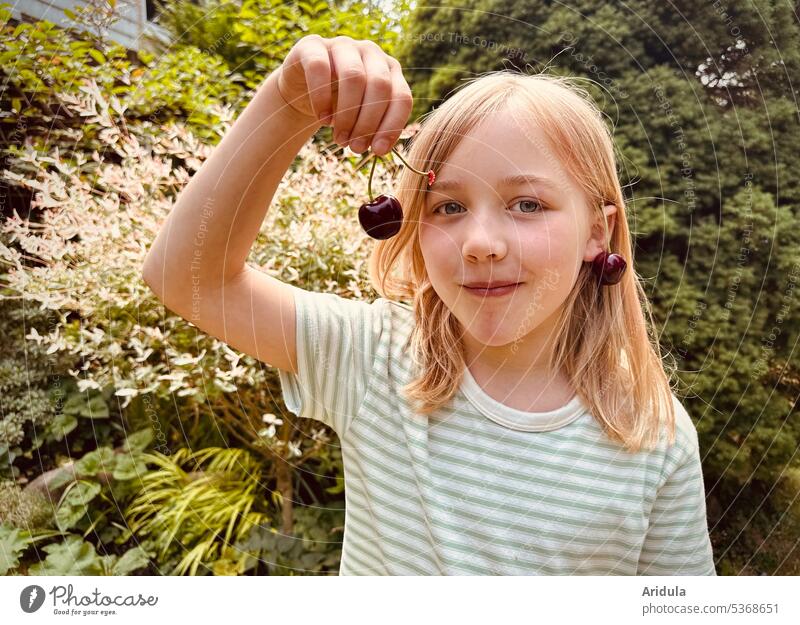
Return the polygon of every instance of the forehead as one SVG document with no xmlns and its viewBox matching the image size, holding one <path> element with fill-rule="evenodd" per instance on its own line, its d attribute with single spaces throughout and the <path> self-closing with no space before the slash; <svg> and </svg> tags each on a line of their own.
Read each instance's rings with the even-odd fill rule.
<svg viewBox="0 0 800 625">
<path fill-rule="evenodd" d="M 457 146 L 438 168 L 436 181 L 430 190 L 447 190 L 450 183 L 457 182 L 460 188 L 471 188 L 486 185 L 495 188 L 515 182 L 513 178 L 531 174 L 543 181 L 548 180 L 549 184 L 542 182 L 538 185 L 543 189 L 563 194 L 580 194 L 581 190 L 557 155 L 550 141 L 542 130 L 518 111 L 508 110 L 489 115 L 461 139 Z"/>
</svg>

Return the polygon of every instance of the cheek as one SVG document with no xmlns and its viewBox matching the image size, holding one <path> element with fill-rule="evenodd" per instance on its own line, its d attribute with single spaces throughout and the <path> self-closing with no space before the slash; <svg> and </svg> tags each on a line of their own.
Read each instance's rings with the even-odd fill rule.
<svg viewBox="0 0 800 625">
<path fill-rule="evenodd" d="M 453 240 L 446 232 L 439 228 L 424 223 L 420 224 L 419 237 L 419 245 L 429 273 L 436 272 L 443 273 L 450 269 L 455 259 L 457 260 L 457 249 Z"/>
<path fill-rule="evenodd" d="M 582 258 L 583 251 L 578 249 L 577 236 L 573 229 L 552 227 L 547 231 L 533 232 L 521 243 L 520 256 L 524 274 L 532 277 L 533 287 L 540 297 L 547 301 L 559 301 L 566 298 L 574 283 Z"/>
<path fill-rule="evenodd" d="M 536 266 L 545 267 L 564 267 L 574 264 L 575 258 L 583 256 L 583 249 L 579 250 L 578 241 L 578 235 L 572 225 L 562 220 L 553 219 L 546 222 L 539 223 L 536 228 L 532 228 L 520 241 L 520 256 L 528 266 L 535 269 Z"/>
</svg>

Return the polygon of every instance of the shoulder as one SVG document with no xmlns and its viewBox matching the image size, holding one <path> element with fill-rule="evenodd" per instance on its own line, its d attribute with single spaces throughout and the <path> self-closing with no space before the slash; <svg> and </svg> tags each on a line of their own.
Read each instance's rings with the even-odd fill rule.
<svg viewBox="0 0 800 625">
<path fill-rule="evenodd" d="M 372 305 L 376 308 L 376 330 L 381 334 L 377 337 L 379 357 L 388 364 L 387 375 L 394 377 L 408 374 L 412 361 L 411 336 L 415 324 L 414 317 L 414 312 L 411 306 L 400 301 L 378 297 Z"/>
<path fill-rule="evenodd" d="M 385 324 L 392 329 L 395 338 L 409 335 L 414 326 L 414 315 L 412 307 L 406 303 L 380 297 L 372 304 L 380 310 Z"/>
<path fill-rule="evenodd" d="M 387 307 L 392 313 L 400 318 L 404 318 L 413 317 L 413 309 L 409 304 L 396 300 L 380 297 L 376 299 L 376 303 L 380 302 L 382 306 Z"/>
<path fill-rule="evenodd" d="M 698 434 L 697 429 L 682 400 L 677 397 L 673 391 L 671 393 L 675 418 L 675 443 L 682 448 L 691 451 L 698 446 Z"/>
<path fill-rule="evenodd" d="M 673 392 L 671 392 L 672 403 L 674 411 L 675 423 L 675 434 L 673 443 L 669 442 L 667 425 L 666 420 L 662 418 L 661 439 L 658 447 L 663 450 L 662 482 L 670 474 L 680 467 L 697 459 L 699 452 L 699 444 L 698 433 L 695 423 L 686 408 L 683 401 Z"/>
</svg>

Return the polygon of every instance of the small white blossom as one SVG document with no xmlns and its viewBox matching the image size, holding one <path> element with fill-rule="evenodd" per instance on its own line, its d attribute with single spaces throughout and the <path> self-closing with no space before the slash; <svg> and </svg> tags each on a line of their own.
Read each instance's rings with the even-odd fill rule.
<svg viewBox="0 0 800 625">
<path fill-rule="evenodd" d="M 262 415 L 262 419 L 266 424 L 282 425 L 284 420 L 277 418 L 275 414 L 270 413 L 265 413 L 267 414 Z"/>
<path fill-rule="evenodd" d="M 275 436 L 276 430 L 275 425 L 271 425 L 266 428 L 261 429 L 258 434 L 264 438 L 271 438 Z"/>
</svg>

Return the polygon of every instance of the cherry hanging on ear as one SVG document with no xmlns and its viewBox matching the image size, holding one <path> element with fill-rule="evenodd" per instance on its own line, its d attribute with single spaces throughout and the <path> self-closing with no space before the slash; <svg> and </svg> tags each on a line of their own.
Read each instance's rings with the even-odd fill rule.
<svg viewBox="0 0 800 625">
<path fill-rule="evenodd" d="M 368 183 L 368 193 L 370 201 L 360 206 L 358 214 L 359 221 L 363 229 L 370 237 L 380 240 L 388 239 L 396 235 L 402 226 L 403 218 L 402 206 L 397 198 L 391 195 L 383 194 L 373 199 L 371 185 L 376 163 L 381 157 L 374 155 Z M 396 149 L 392 147 L 392 151 L 396 154 L 406 166 L 416 173 L 427 177 L 429 187 L 435 182 L 435 171 L 423 172 L 415 169 L 406 162 Z"/>
<path fill-rule="evenodd" d="M 600 286 L 605 286 L 617 284 L 620 280 L 627 266 L 627 264 L 623 257 L 618 254 L 604 251 L 596 256 L 592 263 L 592 268 L 594 275 L 598 278 Z"/>
</svg>

